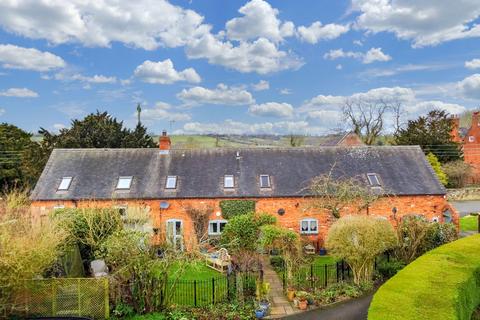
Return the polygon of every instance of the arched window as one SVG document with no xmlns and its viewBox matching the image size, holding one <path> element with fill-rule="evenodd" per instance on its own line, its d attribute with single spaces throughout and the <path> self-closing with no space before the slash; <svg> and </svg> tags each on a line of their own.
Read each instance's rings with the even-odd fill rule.
<svg viewBox="0 0 480 320">
<path fill-rule="evenodd" d="M 317 219 L 307 218 L 300 221 L 300 233 L 303 234 L 318 234 L 318 221 Z"/>
</svg>

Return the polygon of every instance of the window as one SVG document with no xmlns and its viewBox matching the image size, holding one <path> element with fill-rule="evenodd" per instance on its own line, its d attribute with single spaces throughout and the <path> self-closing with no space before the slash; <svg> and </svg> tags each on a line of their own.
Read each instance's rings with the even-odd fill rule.
<svg viewBox="0 0 480 320">
<path fill-rule="evenodd" d="M 475 139 L 474 136 L 469 136 L 468 139 L 469 142 L 474 142 Z"/>
<path fill-rule="evenodd" d="M 225 175 L 224 178 L 224 188 L 234 188 L 234 176 L 232 175 Z"/>
<path fill-rule="evenodd" d="M 177 183 L 177 176 L 167 176 L 165 188 L 168 189 L 176 189 Z"/>
<path fill-rule="evenodd" d="M 318 221 L 315 219 L 302 219 L 300 225 L 300 233 L 303 234 L 317 234 L 318 232 Z"/>
<path fill-rule="evenodd" d="M 122 190 L 126 190 L 130 189 L 133 177 L 131 176 L 120 176 L 118 179 L 116 187 L 116 189 Z"/>
<path fill-rule="evenodd" d="M 73 177 L 63 177 L 59 185 L 57 190 L 60 191 L 67 191 L 69 188 L 73 179 Z"/>
<path fill-rule="evenodd" d="M 270 188 L 270 179 L 269 175 L 260 175 L 260 188 Z"/>
<path fill-rule="evenodd" d="M 367 176 L 369 183 L 372 186 L 381 186 L 380 181 L 377 175 L 378 174 L 372 173 L 368 173 Z"/>
<path fill-rule="evenodd" d="M 223 232 L 224 228 L 227 223 L 227 221 L 223 220 L 213 220 L 209 222 L 208 233 L 210 235 L 219 235 Z"/>
</svg>

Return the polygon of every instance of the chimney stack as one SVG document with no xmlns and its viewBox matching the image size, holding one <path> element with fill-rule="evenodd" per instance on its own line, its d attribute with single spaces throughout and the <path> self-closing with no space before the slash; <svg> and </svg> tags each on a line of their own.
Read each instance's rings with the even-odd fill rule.
<svg viewBox="0 0 480 320">
<path fill-rule="evenodd" d="M 162 134 L 159 139 L 159 149 L 162 150 L 170 150 L 171 145 L 171 141 L 169 136 L 167 135 L 167 131 L 165 130 L 163 130 Z"/>
<path fill-rule="evenodd" d="M 472 122 L 471 127 L 478 127 L 479 125 L 479 113 L 480 112 L 476 111 L 474 113 L 473 111 L 472 118 Z"/>
<path fill-rule="evenodd" d="M 451 120 L 452 126 L 450 135 L 453 142 L 458 142 L 459 144 L 462 140 L 460 136 L 459 130 L 460 128 L 460 118 L 457 116 L 453 115 L 451 118 Z"/>
</svg>

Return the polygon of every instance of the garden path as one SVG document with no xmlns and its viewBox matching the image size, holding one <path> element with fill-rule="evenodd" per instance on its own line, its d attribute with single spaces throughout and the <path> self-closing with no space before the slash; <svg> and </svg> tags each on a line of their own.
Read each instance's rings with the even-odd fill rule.
<svg viewBox="0 0 480 320">
<path fill-rule="evenodd" d="M 264 281 L 268 282 L 270 285 L 269 301 L 271 302 L 271 310 L 270 314 L 267 318 L 269 319 L 280 318 L 288 316 L 298 312 L 286 298 L 283 289 L 283 285 L 281 280 L 278 275 L 271 266 L 267 255 L 262 255 L 262 262 L 264 274 Z"/>
</svg>

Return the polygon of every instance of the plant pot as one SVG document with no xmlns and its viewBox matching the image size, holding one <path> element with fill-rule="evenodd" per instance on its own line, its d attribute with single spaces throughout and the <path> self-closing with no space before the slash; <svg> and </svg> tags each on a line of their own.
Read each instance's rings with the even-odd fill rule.
<svg viewBox="0 0 480 320">
<path fill-rule="evenodd" d="M 298 307 L 299 303 L 299 300 L 295 298 L 294 297 L 293 303 L 295 307 Z"/>
<path fill-rule="evenodd" d="M 255 316 L 257 319 L 261 319 L 264 318 L 265 314 L 265 311 L 262 309 L 257 309 L 255 312 Z"/>
<path fill-rule="evenodd" d="M 312 298 L 307 298 L 307 304 L 309 305 L 313 305 L 314 303 L 314 299 Z"/>
<path fill-rule="evenodd" d="M 288 301 L 292 302 L 294 299 L 295 294 L 295 290 L 293 289 L 287 289 L 287 297 Z"/>
<path fill-rule="evenodd" d="M 270 307 L 270 302 L 267 300 L 263 300 L 259 302 L 259 309 L 264 310 L 264 315 L 268 315 Z"/>
<path fill-rule="evenodd" d="M 307 300 L 300 300 L 298 303 L 298 308 L 301 310 L 306 310 L 307 308 Z"/>
<path fill-rule="evenodd" d="M 326 249 L 325 248 L 321 248 L 319 251 L 319 255 L 322 256 L 326 255 L 327 253 Z"/>
</svg>

